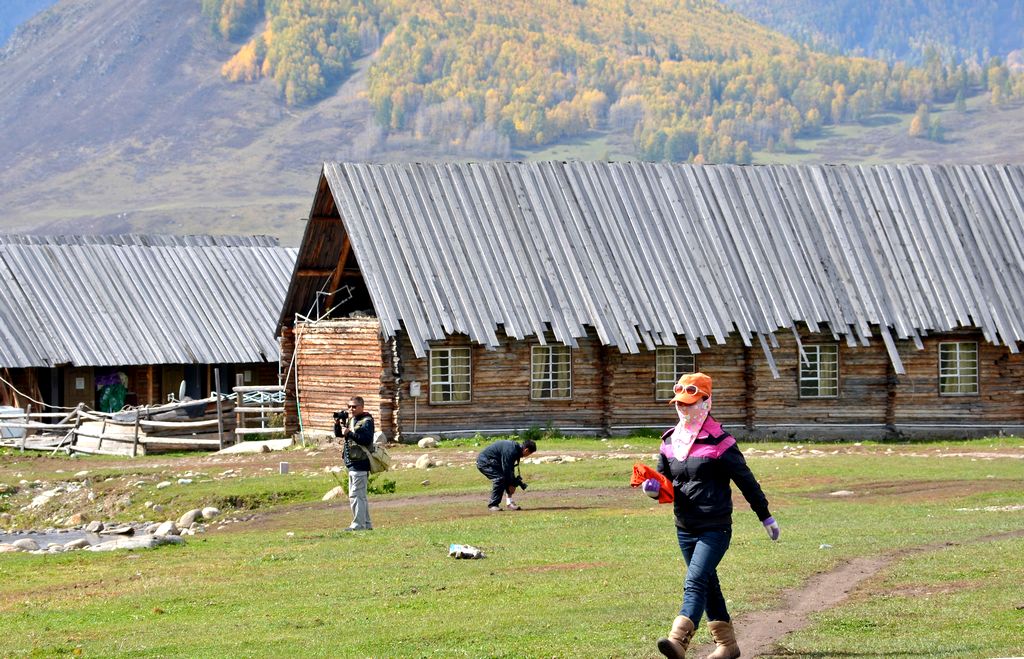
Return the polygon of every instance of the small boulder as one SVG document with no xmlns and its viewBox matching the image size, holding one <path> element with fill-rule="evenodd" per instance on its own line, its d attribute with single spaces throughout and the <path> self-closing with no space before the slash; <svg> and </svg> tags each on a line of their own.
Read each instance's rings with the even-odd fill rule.
<svg viewBox="0 0 1024 659">
<path fill-rule="evenodd" d="M 77 472 L 74 476 L 77 478 L 83 478 L 89 475 L 90 472 L 87 470 Z"/>
<path fill-rule="evenodd" d="M 12 545 L 21 551 L 34 551 L 39 549 L 39 545 L 33 540 L 29 538 L 24 538 L 15 541 Z"/>
<path fill-rule="evenodd" d="M 428 436 L 423 438 L 418 441 L 418 447 L 428 449 L 437 447 L 438 443 L 436 439 Z"/>
<path fill-rule="evenodd" d="M 416 469 L 427 469 L 436 465 L 434 461 L 429 454 L 424 454 L 417 459 L 415 465 Z"/>
<path fill-rule="evenodd" d="M 211 507 L 204 507 L 201 512 L 202 519 L 208 520 L 212 519 L 220 515 L 222 513 L 218 508 L 210 506 Z"/>
<path fill-rule="evenodd" d="M 162 537 L 170 535 L 179 535 L 179 530 L 174 521 L 169 520 L 160 524 L 152 534 L 153 536 Z"/>
<path fill-rule="evenodd" d="M 0 546 L 0 553 L 7 553 L 16 552 L 20 550 L 11 544 L 3 543 Z"/>
<path fill-rule="evenodd" d="M 181 516 L 177 522 L 177 526 L 180 528 L 187 528 L 202 516 L 202 509 L 193 509 Z"/>
<path fill-rule="evenodd" d="M 192 484 L 193 480 L 194 479 L 188 478 L 179 478 L 177 481 L 178 484 L 183 485 L 187 485 Z"/>
<path fill-rule="evenodd" d="M 330 490 L 322 497 L 322 501 L 326 501 L 341 497 L 345 494 L 343 487 L 339 485 L 335 487 Z"/>
<path fill-rule="evenodd" d="M 838 490 L 829 493 L 830 496 L 839 497 L 843 497 L 852 496 L 855 492 L 848 490 Z"/>
<path fill-rule="evenodd" d="M 99 534 L 106 535 L 118 535 L 127 536 L 134 535 L 135 529 L 130 525 L 119 525 L 121 526 L 108 527 L 101 530 Z"/>
<path fill-rule="evenodd" d="M 65 522 L 65 526 L 78 526 L 84 523 L 84 517 L 82 513 L 76 513 L 67 518 Z"/>
<path fill-rule="evenodd" d="M 90 546 L 91 543 L 85 538 L 80 538 L 64 544 L 65 550 L 75 550 Z"/>
<path fill-rule="evenodd" d="M 98 533 L 104 529 L 104 525 L 102 521 L 95 520 L 90 522 L 86 528 L 86 531 L 90 533 Z"/>
<path fill-rule="evenodd" d="M 172 482 L 166 481 L 162 481 L 156 485 L 156 489 L 163 489 L 170 486 Z"/>
</svg>

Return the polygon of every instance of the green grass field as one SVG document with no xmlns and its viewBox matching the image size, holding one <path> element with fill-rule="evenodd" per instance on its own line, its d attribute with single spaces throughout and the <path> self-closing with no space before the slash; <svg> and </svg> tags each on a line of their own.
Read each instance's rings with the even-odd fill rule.
<svg viewBox="0 0 1024 659">
<path fill-rule="evenodd" d="M 542 440 L 539 456 L 573 454 L 578 462 L 523 465 L 530 488 L 519 500 L 527 510 L 497 514 L 484 511 L 488 485 L 470 464 L 477 447 L 463 440 L 430 452 L 447 465 L 425 471 L 404 467 L 385 475 L 396 482 L 395 494 L 370 497 L 375 532 L 354 535 L 339 531 L 350 519 L 345 501 L 320 502 L 321 495 L 336 484 L 322 468 L 341 462 L 337 452 L 296 451 L 239 459 L 239 478 L 215 479 L 226 466 L 215 457 L 175 456 L 144 461 L 34 458 L 0 453 L 0 483 L 58 479 L 85 468 L 101 498 L 134 493 L 117 514 L 126 521 L 148 515 L 143 501 L 162 503 L 173 518 L 194 505 L 219 504 L 231 516 L 250 518 L 188 539 L 186 546 L 117 554 L 0 555 L 0 656 L 81 656 L 649 657 L 678 609 L 684 566 L 675 543 L 671 511 L 626 486 L 634 458 L 653 455 L 657 439 L 638 437 L 624 440 Z M 742 642 L 742 617 L 772 607 L 811 576 L 863 556 L 888 556 L 892 561 L 836 608 L 814 614 L 808 627 L 779 639 L 770 657 L 988 657 L 1024 655 L 1024 465 L 1024 439 L 1002 439 L 905 445 L 751 444 L 744 448 L 782 526 L 782 540 L 772 545 L 742 499 L 737 502 L 733 543 L 719 571 Z M 448 559 L 448 543 L 471 543 L 487 552 L 484 561 Z M 185 470 L 199 474 L 192 486 L 155 489 L 155 483 Z M 291 460 L 294 472 L 284 477 L 268 470 L 280 460 Z M 396 457 L 407 464 L 424 450 L 399 446 Z M 10 497 L 0 498 L 0 511 L 17 512 Z M 708 639 L 702 625 L 697 642 Z"/>
</svg>

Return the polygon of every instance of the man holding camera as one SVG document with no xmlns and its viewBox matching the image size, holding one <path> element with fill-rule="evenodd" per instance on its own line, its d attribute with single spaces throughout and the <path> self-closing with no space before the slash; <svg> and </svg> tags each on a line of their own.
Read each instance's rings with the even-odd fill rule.
<svg viewBox="0 0 1024 659">
<path fill-rule="evenodd" d="M 351 531 L 372 530 L 372 524 L 369 516 L 367 490 L 370 467 L 369 455 L 375 434 L 373 416 L 364 410 L 364 399 L 357 396 L 349 399 L 347 409 L 334 413 L 334 433 L 336 437 L 343 439 L 343 451 L 344 461 L 349 474 L 349 499 L 353 517 L 351 525 L 344 530 Z"/>
<path fill-rule="evenodd" d="M 478 470 L 493 482 L 488 508 L 492 512 L 502 511 L 500 504 L 503 493 L 507 498 L 507 510 L 521 510 L 511 497 L 518 486 L 524 490 L 528 487 L 517 472 L 520 459 L 531 455 L 536 452 L 536 443 L 531 439 L 526 439 L 522 444 L 509 440 L 501 440 L 493 443 L 480 452 L 477 461 Z"/>
</svg>

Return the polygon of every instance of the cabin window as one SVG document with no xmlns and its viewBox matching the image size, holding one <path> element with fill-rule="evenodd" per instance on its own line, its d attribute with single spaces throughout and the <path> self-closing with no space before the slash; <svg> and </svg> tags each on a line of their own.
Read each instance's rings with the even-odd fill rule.
<svg viewBox="0 0 1024 659">
<path fill-rule="evenodd" d="M 694 355 L 685 349 L 669 347 L 656 349 L 656 366 L 655 399 L 661 401 L 669 400 L 674 397 L 673 388 L 683 374 L 696 372 L 696 368 Z"/>
<path fill-rule="evenodd" d="M 979 377 L 978 344 L 974 342 L 944 342 L 939 344 L 939 395 L 977 395 L 979 391 Z"/>
<path fill-rule="evenodd" d="M 531 356 L 531 398 L 537 400 L 571 399 L 571 353 L 569 347 L 557 345 L 549 346 L 533 346 Z"/>
<path fill-rule="evenodd" d="M 838 344 L 825 344 L 823 345 L 804 345 L 803 347 L 807 360 L 800 359 L 800 380 L 799 385 L 801 398 L 838 398 Z"/>
<path fill-rule="evenodd" d="M 471 402 L 471 352 L 469 347 L 454 347 L 430 349 L 430 404 L 436 404 Z"/>
</svg>

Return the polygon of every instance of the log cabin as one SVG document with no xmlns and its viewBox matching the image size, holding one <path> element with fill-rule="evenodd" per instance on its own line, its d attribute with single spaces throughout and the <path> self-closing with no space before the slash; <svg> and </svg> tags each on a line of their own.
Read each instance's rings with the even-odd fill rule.
<svg viewBox="0 0 1024 659">
<path fill-rule="evenodd" d="M 101 410 L 104 387 L 119 381 L 124 388 L 124 404 L 145 405 L 163 402 L 185 382 L 187 395 L 201 399 L 213 389 L 213 369 L 219 369 L 222 391 L 229 393 L 239 374 L 246 384 L 278 384 L 279 349 L 274 330 L 297 251 L 279 246 L 276 239 L 259 236 L 167 236 L 163 235 L 45 236 L 0 235 L 0 404 L 43 411 L 41 404 L 72 408 L 79 403 Z"/>
<path fill-rule="evenodd" d="M 751 166 L 584 162 L 482 162 L 405 164 L 324 164 L 278 323 L 283 371 L 289 372 L 285 420 L 290 429 L 328 431 L 332 412 L 353 395 L 363 396 L 383 431 L 405 442 L 421 437 L 508 434 L 534 427 L 603 437 L 672 425 L 671 388 L 681 373 L 698 370 L 713 376 L 713 414 L 739 437 L 848 439 L 976 437 L 1024 430 L 1024 167 L 1007 165 Z"/>
</svg>

